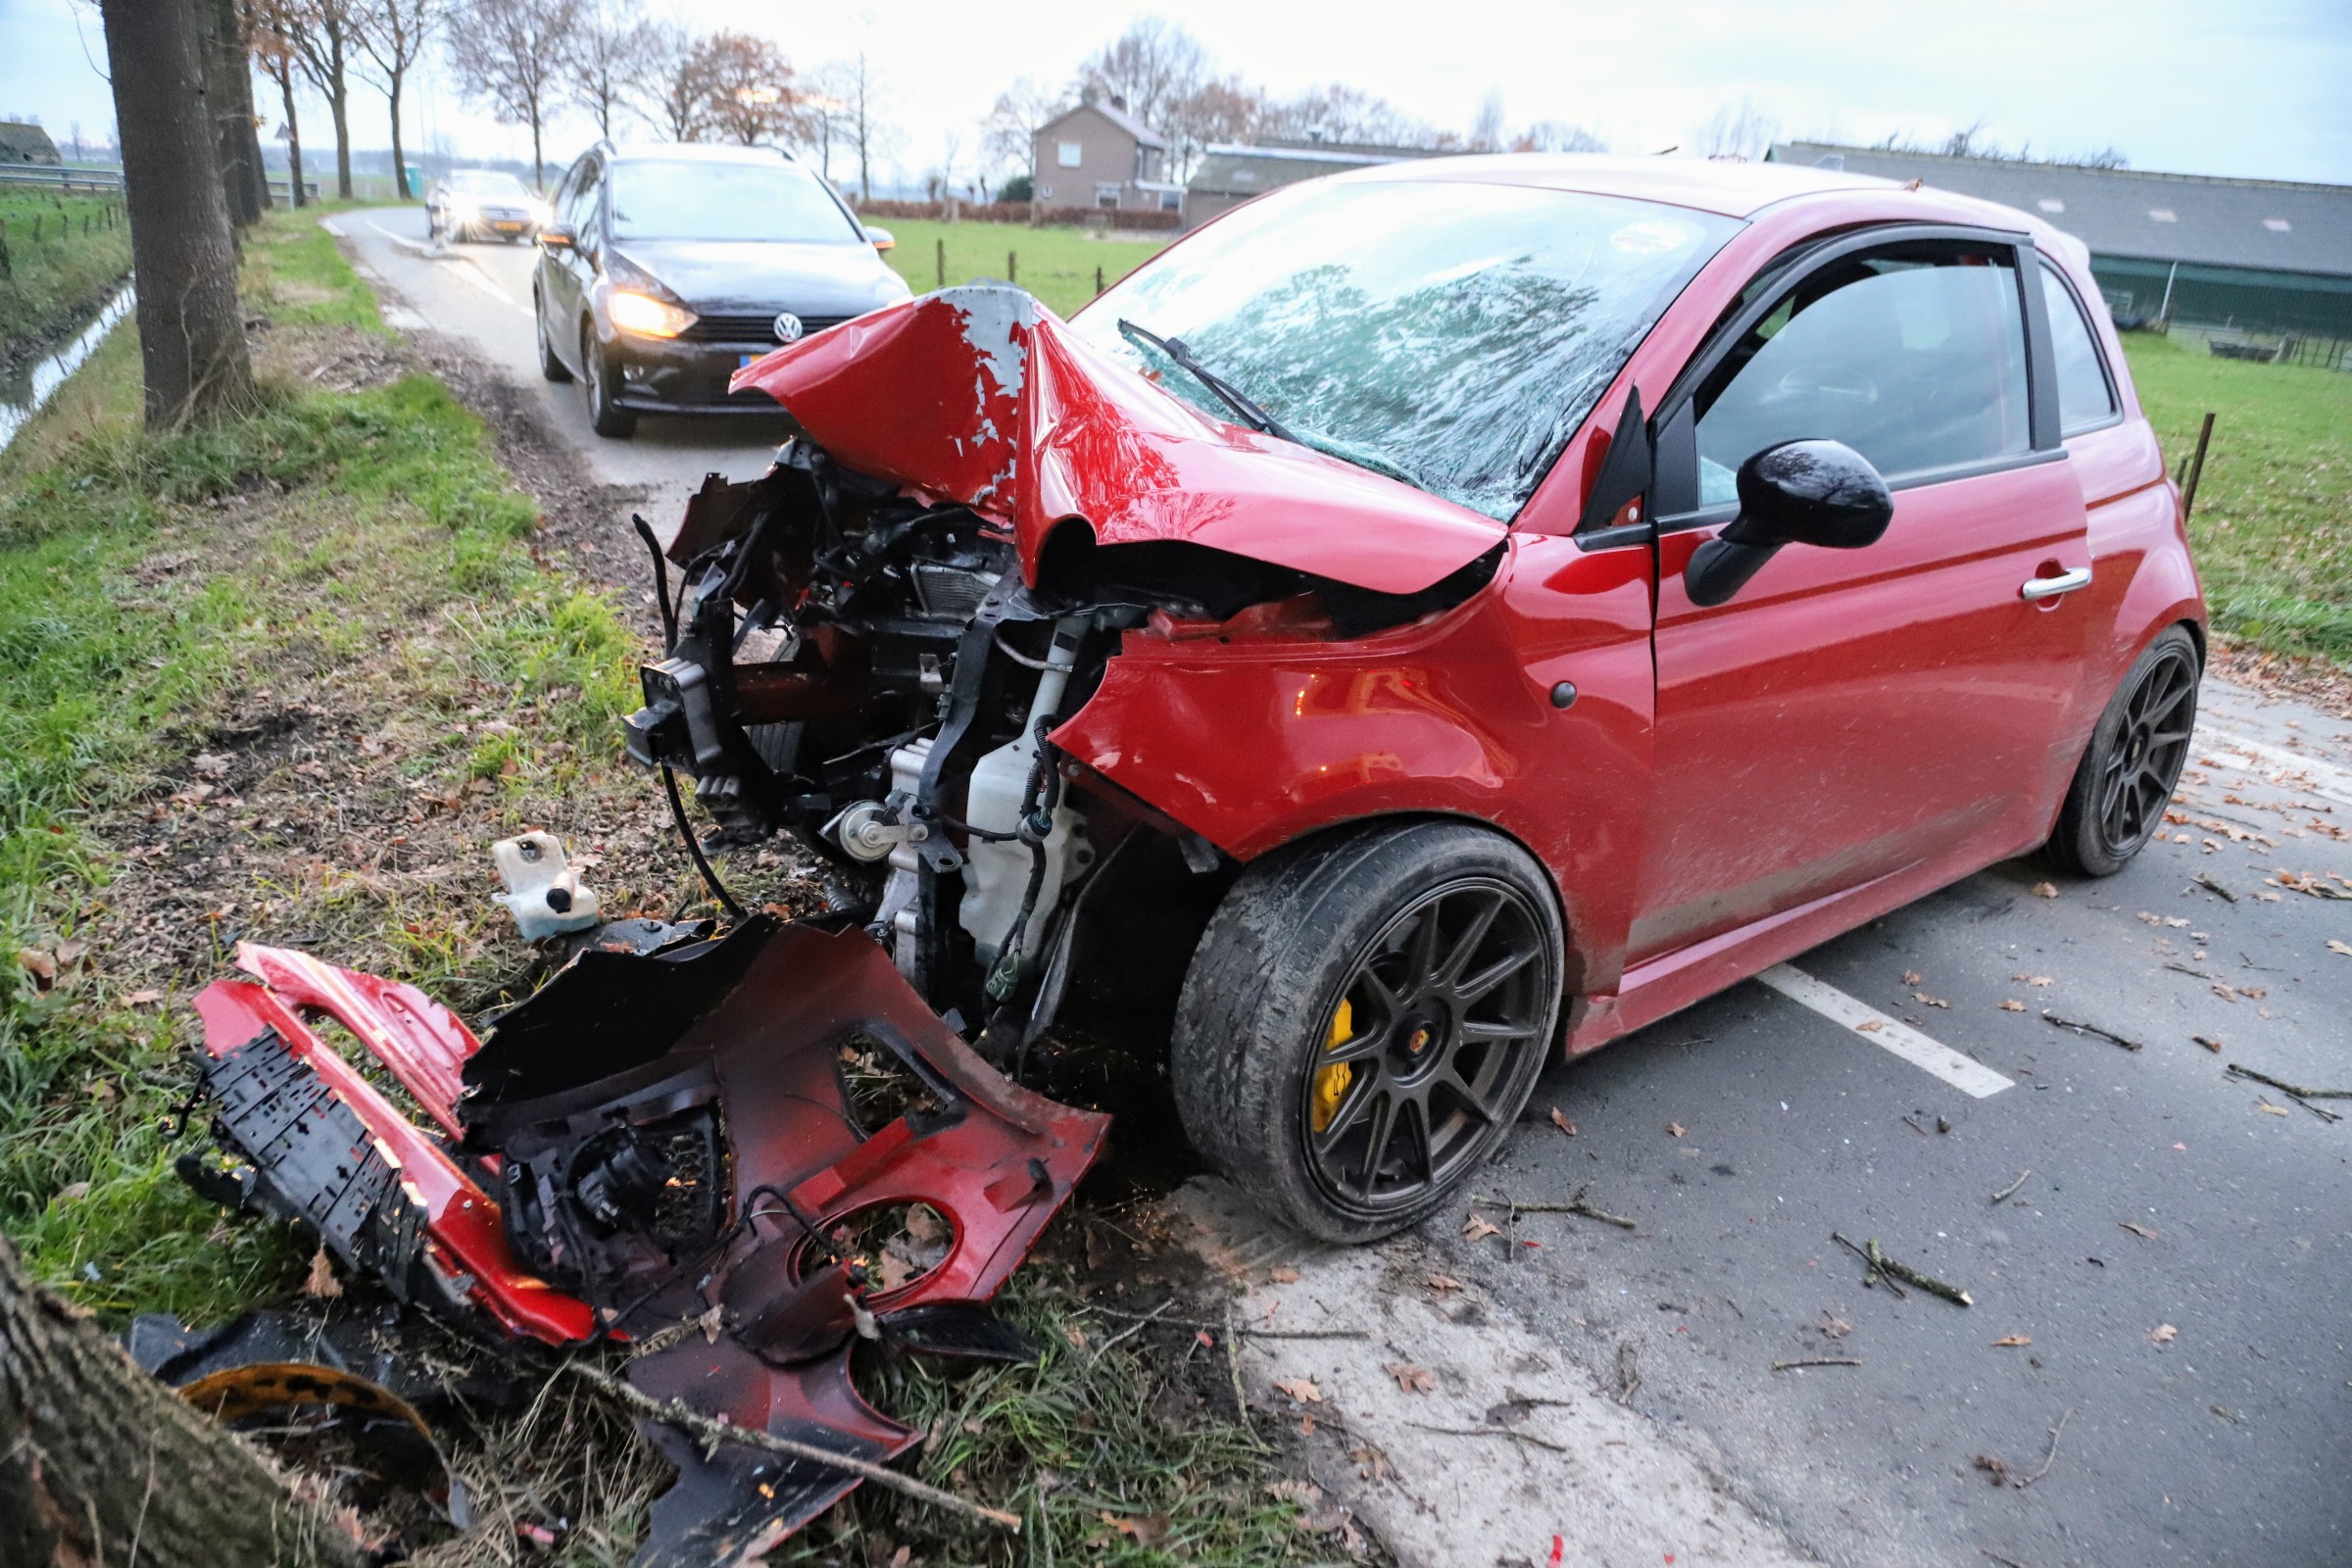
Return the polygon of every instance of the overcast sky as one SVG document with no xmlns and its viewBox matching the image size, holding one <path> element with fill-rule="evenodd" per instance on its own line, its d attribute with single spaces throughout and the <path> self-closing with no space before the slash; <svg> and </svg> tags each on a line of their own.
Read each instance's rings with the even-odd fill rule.
<svg viewBox="0 0 2352 1568">
<path fill-rule="evenodd" d="M 1930 140 L 1981 119 L 1990 138 L 2050 153 L 2117 146 L 2137 169 L 2352 183 L 2352 3 L 2342 0 L 2133 0 L 2126 5 L 2068 0 L 1650 0 L 1623 3 L 1494 0 L 1434 8 L 1422 0 L 1192 0 L 1185 5 L 1064 0 L 891 0 L 891 4 L 780 5 L 771 0 L 648 1 L 704 28 L 730 26 L 767 33 L 802 70 L 864 49 L 887 82 L 887 110 L 903 140 L 896 162 L 909 178 L 939 165 L 949 135 L 961 137 L 958 173 L 967 172 L 980 121 L 1001 88 L 1020 74 L 1057 82 L 1135 16 L 1159 14 L 1184 23 L 1225 70 L 1285 93 L 1336 79 L 1383 96 L 1413 116 L 1465 131 L 1486 92 L 1499 91 L 1509 125 L 1549 119 L 1584 124 L 1620 152 L 1690 144 L 1716 107 L 1747 96 L 1778 121 L 1783 134 L 1866 142 L 1891 133 Z M 96 8 L 86 0 L 0 0 L 0 112 L 37 114 L 61 140 L 74 120 L 93 130 L 112 121 Z M 410 145 L 441 141 L 483 156 L 528 157 L 528 138 L 462 106 L 445 81 L 426 80 L 411 112 Z M 355 145 L 388 146 L 381 97 L 364 86 L 352 98 Z M 550 131 L 549 159 L 560 166 L 589 138 L 588 123 L 570 115 Z M 322 106 L 304 107 L 304 141 L 314 157 L 332 142 Z"/>
</svg>

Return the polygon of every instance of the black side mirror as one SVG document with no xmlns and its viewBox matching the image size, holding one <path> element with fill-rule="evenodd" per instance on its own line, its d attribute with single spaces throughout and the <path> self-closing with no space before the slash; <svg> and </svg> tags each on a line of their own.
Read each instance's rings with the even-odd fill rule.
<svg viewBox="0 0 2352 1568">
<path fill-rule="evenodd" d="M 1686 566 L 1686 590 L 1692 604 L 1709 607 L 1729 601 L 1784 544 L 1804 544 L 1833 549 L 1858 549 L 1878 542 L 1891 520 L 1892 499 L 1884 480 L 1867 459 L 1843 444 L 1833 440 L 1795 440 L 1765 449 L 1744 461 L 1736 477 L 1741 513 L 1713 539 L 1701 545 Z"/>
</svg>

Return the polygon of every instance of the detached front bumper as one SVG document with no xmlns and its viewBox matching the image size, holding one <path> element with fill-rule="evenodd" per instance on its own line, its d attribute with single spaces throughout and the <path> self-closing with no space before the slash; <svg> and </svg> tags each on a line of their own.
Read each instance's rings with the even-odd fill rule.
<svg viewBox="0 0 2352 1568">
<path fill-rule="evenodd" d="M 882 1462 L 922 1437 L 866 1406 L 850 1384 L 850 1353 L 861 1335 L 915 1353 L 1023 1359 L 1035 1350 L 983 1310 L 1096 1156 L 1108 1117 L 1050 1102 L 996 1074 L 919 1000 L 867 936 L 757 917 L 720 939 L 645 955 L 590 948 L 481 1040 L 416 989 L 331 966 L 293 952 L 241 945 L 237 964 L 263 982 L 221 981 L 197 998 L 206 1035 L 199 1066 L 226 1165 L 188 1156 L 181 1169 L 206 1196 L 308 1223 L 347 1267 L 373 1275 L 396 1295 L 490 1337 L 564 1348 L 601 1338 L 668 1342 L 628 1363 L 631 1385 L 710 1418 Z M 639 1568 L 731 1561 L 795 1530 L 858 1484 L 848 1472 L 647 1422 L 645 1432 L 680 1468 L 679 1483 L 657 1503 Z M 318 1012 L 339 1019 L 420 1109 L 421 1126 L 308 1026 Z M 930 1238 L 915 1254 L 875 1246 L 873 1235 L 920 1209 L 906 1232 Z"/>
</svg>

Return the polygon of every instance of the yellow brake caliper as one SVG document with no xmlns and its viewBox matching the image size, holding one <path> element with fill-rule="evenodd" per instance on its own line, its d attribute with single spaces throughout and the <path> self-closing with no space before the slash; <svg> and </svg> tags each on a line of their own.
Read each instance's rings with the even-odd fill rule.
<svg viewBox="0 0 2352 1568">
<path fill-rule="evenodd" d="M 1314 1076 L 1310 1101 L 1310 1121 L 1313 1132 L 1320 1134 L 1327 1130 L 1352 1079 L 1350 1064 L 1340 1062 L 1321 1067 Z M 1326 1052 L 1335 1051 L 1353 1038 L 1351 1003 L 1343 997 L 1337 1006 L 1325 1048 Z"/>
</svg>

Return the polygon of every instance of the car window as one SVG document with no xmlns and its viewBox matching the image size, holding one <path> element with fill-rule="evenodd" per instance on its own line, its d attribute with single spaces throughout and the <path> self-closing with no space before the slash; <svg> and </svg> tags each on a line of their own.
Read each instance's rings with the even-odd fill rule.
<svg viewBox="0 0 2352 1568">
<path fill-rule="evenodd" d="M 558 218 L 561 222 L 578 234 L 584 232 L 591 210 L 589 198 L 595 187 L 596 165 L 592 159 L 583 159 L 572 171 L 559 196 Z"/>
<path fill-rule="evenodd" d="M 1910 244 L 1841 258 L 1800 279 L 1709 376 L 1696 397 L 1700 505 L 1736 501 L 1735 471 L 1753 453 L 1792 439 L 1829 438 L 1855 448 L 1889 479 L 2028 451 L 2030 439 L 2024 325 L 2013 259 L 2008 248 Z"/>
<path fill-rule="evenodd" d="M 863 243 L 862 235 L 812 174 L 796 165 L 712 163 L 629 160 L 615 166 L 609 180 L 614 240 L 644 239 L 721 240 L 816 243 Z"/>
<path fill-rule="evenodd" d="M 2045 263 L 2041 270 L 2059 395 L 2061 431 L 2071 431 L 2094 424 L 2116 414 L 2117 406 L 2094 336 L 2075 295 L 2053 268 Z"/>
<path fill-rule="evenodd" d="M 1736 220 L 1688 209 L 1613 197 L 1469 181 L 1385 180 L 1298 185 L 1234 211 L 1134 272 L 1077 315 L 1072 324 L 1094 346 L 1220 420 L 1231 412 L 1162 356 L 1142 352 L 1117 329 L 1121 318 L 1185 346 L 1310 446 L 1396 475 L 1432 494 L 1501 520 L 1514 516 L 1633 351 L 1691 276 L 1740 225 Z"/>
</svg>

